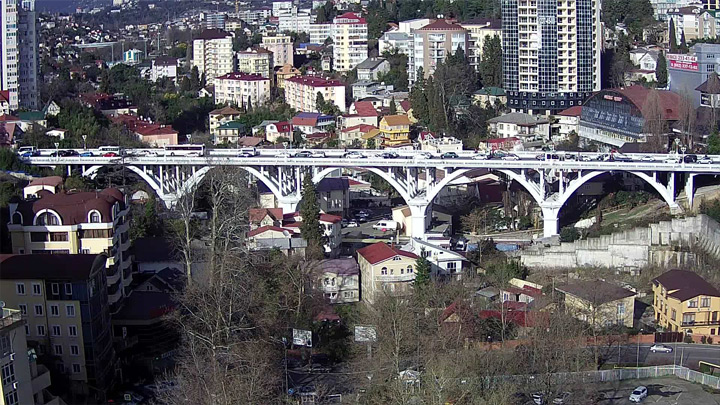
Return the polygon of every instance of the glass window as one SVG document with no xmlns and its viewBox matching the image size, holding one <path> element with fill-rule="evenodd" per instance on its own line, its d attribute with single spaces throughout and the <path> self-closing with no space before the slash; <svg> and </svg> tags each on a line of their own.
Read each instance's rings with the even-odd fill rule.
<svg viewBox="0 0 720 405">
<path fill-rule="evenodd" d="M 75 315 L 75 309 L 74 305 L 66 305 L 66 313 L 68 317 L 74 317 Z"/>
<path fill-rule="evenodd" d="M 22 315 L 27 315 L 27 305 L 25 304 L 19 304 L 18 306 L 20 310 Z"/>
<path fill-rule="evenodd" d="M 693 299 L 688 302 L 688 307 L 691 308 L 697 308 L 698 303 L 697 299 Z"/>
<path fill-rule="evenodd" d="M 42 295 L 42 291 L 41 286 L 39 283 L 32 283 L 32 294 L 35 295 Z"/>
<path fill-rule="evenodd" d="M 55 344 L 53 347 L 53 351 L 55 355 L 62 355 L 63 353 L 63 349 L 62 345 L 59 344 Z"/>
<path fill-rule="evenodd" d="M 0 336 L 0 355 L 4 356 L 12 351 L 11 342 L 9 337 L 6 333 L 5 335 Z"/>
<path fill-rule="evenodd" d="M 709 297 L 702 297 L 701 300 L 701 307 L 705 308 L 710 307 L 711 298 Z"/>
<path fill-rule="evenodd" d="M 101 217 L 99 213 L 95 211 L 90 214 L 90 222 L 93 223 L 100 223 L 101 221 Z"/>
<path fill-rule="evenodd" d="M 77 374 L 81 372 L 81 365 L 77 363 L 73 363 L 72 366 L 72 372 L 76 374 Z"/>
<path fill-rule="evenodd" d="M 38 304 L 34 306 L 34 312 L 36 316 L 42 316 L 44 312 L 43 310 L 43 306 Z"/>
<path fill-rule="evenodd" d="M 64 288 L 66 296 L 67 295 L 72 295 L 72 284 L 70 283 L 65 283 Z"/>
<path fill-rule="evenodd" d="M 72 325 L 68 326 L 68 335 L 72 337 L 76 337 L 77 335 L 77 328 L 75 325 Z"/>
<path fill-rule="evenodd" d="M 71 355 L 75 356 L 79 355 L 79 346 L 77 345 L 72 345 L 70 346 L 71 350 Z"/>
<path fill-rule="evenodd" d="M 385 267 L 384 266 L 381 270 L 381 274 L 383 275 L 387 275 L 387 268 Z"/>
<path fill-rule="evenodd" d="M 50 306 L 51 312 L 51 316 L 59 316 L 59 305 L 55 304 L 51 304 Z"/>
<path fill-rule="evenodd" d="M 45 330 L 45 326 L 43 325 L 37 325 L 37 335 L 40 336 L 45 336 L 46 332 Z"/>
<path fill-rule="evenodd" d="M 2 381 L 2 385 L 6 385 L 16 380 L 15 377 L 14 368 L 14 364 L 10 363 L 3 366 L 1 371 Z"/>
<path fill-rule="evenodd" d="M 25 295 L 25 287 L 24 283 L 17 283 L 16 286 L 16 291 L 18 295 Z"/>
<path fill-rule="evenodd" d="M 57 295 L 59 294 L 59 284 L 57 283 L 51 283 L 51 290 L 52 294 Z"/>
<path fill-rule="evenodd" d="M 17 391 L 13 390 L 5 395 L 5 404 L 8 405 L 14 405 L 19 404 Z"/>
<path fill-rule="evenodd" d="M 51 329 L 52 336 L 61 336 L 61 327 L 58 325 L 53 325 Z"/>
</svg>

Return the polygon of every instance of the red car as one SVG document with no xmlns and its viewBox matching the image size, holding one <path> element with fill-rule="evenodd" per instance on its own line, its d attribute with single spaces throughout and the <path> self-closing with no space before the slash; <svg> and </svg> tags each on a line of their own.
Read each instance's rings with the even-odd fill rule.
<svg viewBox="0 0 720 405">
<path fill-rule="evenodd" d="M 108 152 L 102 155 L 104 157 L 118 157 L 119 155 L 117 153 L 113 152 Z"/>
</svg>

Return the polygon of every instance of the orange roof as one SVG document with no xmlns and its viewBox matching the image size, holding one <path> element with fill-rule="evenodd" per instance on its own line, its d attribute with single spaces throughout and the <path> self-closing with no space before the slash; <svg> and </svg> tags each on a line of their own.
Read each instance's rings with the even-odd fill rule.
<svg viewBox="0 0 720 405">
<path fill-rule="evenodd" d="M 405 257 L 412 259 L 418 259 L 418 256 L 410 252 L 407 252 L 390 246 L 383 242 L 378 242 L 364 248 L 357 250 L 358 255 L 364 257 L 369 263 L 373 265 L 399 255 Z"/>
<path fill-rule="evenodd" d="M 209 113 L 211 115 L 239 115 L 240 111 L 228 106 L 222 108 L 214 110 Z"/>
<path fill-rule="evenodd" d="M 558 113 L 557 115 L 565 116 L 578 117 L 581 115 L 582 106 L 573 106 Z"/>
<path fill-rule="evenodd" d="M 260 208 L 256 209 L 249 209 L 249 219 L 251 223 L 255 223 L 260 222 L 267 216 L 271 216 L 271 219 L 281 221 L 283 218 L 283 208 Z"/>
<path fill-rule="evenodd" d="M 389 126 L 410 125 L 411 123 L 408 116 L 406 115 L 389 115 L 384 117 L 383 118 L 383 119 L 386 123 Z"/>
<path fill-rule="evenodd" d="M 27 185 L 32 186 L 37 186 L 46 185 L 56 187 L 63 183 L 63 178 L 59 176 L 49 176 L 47 177 L 35 178 Z"/>
<path fill-rule="evenodd" d="M 453 30 L 463 30 L 465 29 L 461 26 L 443 19 L 439 19 L 419 29 L 420 30 L 438 30 L 442 31 Z"/>
</svg>

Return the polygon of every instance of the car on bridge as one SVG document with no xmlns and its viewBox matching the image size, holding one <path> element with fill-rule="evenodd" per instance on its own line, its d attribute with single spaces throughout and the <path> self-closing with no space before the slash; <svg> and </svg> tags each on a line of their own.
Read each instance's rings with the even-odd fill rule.
<svg viewBox="0 0 720 405">
<path fill-rule="evenodd" d="M 358 159 L 365 158 L 365 155 L 362 153 L 358 151 L 351 151 L 343 154 L 343 158 L 349 158 Z"/>
<path fill-rule="evenodd" d="M 120 155 L 118 153 L 114 152 L 107 152 L 103 154 L 102 157 L 119 157 Z"/>
<path fill-rule="evenodd" d="M 698 156 L 694 154 L 686 154 L 688 155 L 684 155 L 683 159 L 684 163 L 696 163 L 698 160 Z"/>
<path fill-rule="evenodd" d="M 674 164 L 681 163 L 682 159 L 680 156 L 676 155 L 669 155 L 662 161 L 665 163 L 672 163 Z"/>
<path fill-rule="evenodd" d="M 704 155 L 706 156 L 700 158 L 698 161 L 698 163 L 703 164 L 712 164 L 713 162 L 713 161 L 708 155 Z"/>
<path fill-rule="evenodd" d="M 509 160 L 520 160 L 519 156 L 515 154 L 509 152 L 501 151 L 494 151 L 491 156 L 490 158 L 492 159 Z"/>
<path fill-rule="evenodd" d="M 393 159 L 398 158 L 401 156 L 396 152 L 384 152 L 377 155 L 377 157 L 380 157 L 386 159 Z"/>
<path fill-rule="evenodd" d="M 238 157 L 242 157 L 246 158 L 258 156 L 260 154 L 259 153 L 256 148 L 253 147 L 249 148 L 241 148 L 237 156 Z"/>
<path fill-rule="evenodd" d="M 670 353 L 674 352 L 672 347 L 661 344 L 655 344 L 650 347 L 650 351 L 653 353 L 659 352 L 664 353 Z"/>
<path fill-rule="evenodd" d="M 461 157 L 457 154 L 458 153 L 453 152 L 446 152 L 440 155 L 441 160 L 442 159 L 456 159 Z"/>
<path fill-rule="evenodd" d="M 486 160 L 490 159 L 490 155 L 484 152 L 480 152 L 472 156 L 471 160 Z"/>
<path fill-rule="evenodd" d="M 80 157 L 91 157 L 96 156 L 90 151 L 87 151 L 80 153 Z"/>
</svg>

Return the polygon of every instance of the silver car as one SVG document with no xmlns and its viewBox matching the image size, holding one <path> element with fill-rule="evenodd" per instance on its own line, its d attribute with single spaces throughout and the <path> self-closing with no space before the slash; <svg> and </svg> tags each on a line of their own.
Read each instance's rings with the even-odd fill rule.
<svg viewBox="0 0 720 405">
<path fill-rule="evenodd" d="M 655 344 L 651 346 L 650 351 L 653 353 L 659 352 L 664 353 L 671 353 L 673 352 L 673 348 L 662 344 Z"/>
</svg>

